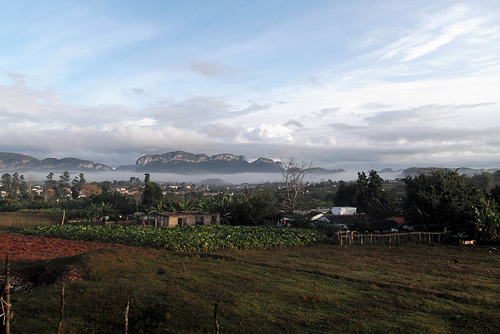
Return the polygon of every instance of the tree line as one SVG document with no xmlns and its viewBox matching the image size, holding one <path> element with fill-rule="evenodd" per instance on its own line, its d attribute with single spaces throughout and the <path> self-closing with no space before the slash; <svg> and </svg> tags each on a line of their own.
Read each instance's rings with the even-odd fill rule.
<svg viewBox="0 0 500 334">
<path fill-rule="evenodd" d="M 377 219 L 398 216 L 404 217 L 407 224 L 420 231 L 442 232 L 454 235 L 462 239 L 471 238 L 477 238 L 485 241 L 500 240 L 500 185 L 494 183 L 500 181 L 500 172 L 490 173 L 484 172 L 470 177 L 452 170 L 442 169 L 432 169 L 427 172 L 414 175 L 407 175 L 402 179 L 400 184 L 393 187 L 384 187 L 384 182 L 375 170 L 370 171 L 367 176 L 364 172 L 359 172 L 357 182 L 341 183 L 334 200 L 337 206 L 347 205 L 357 207 L 359 212 L 366 213 L 367 219 Z"/>
<path fill-rule="evenodd" d="M 224 223 L 255 225 L 277 220 L 281 214 L 322 207 L 343 206 L 354 206 L 360 214 L 356 228 L 361 229 L 372 220 L 394 217 L 405 217 L 407 224 L 418 230 L 450 233 L 465 238 L 478 238 L 486 240 L 498 240 L 500 229 L 500 172 L 490 173 L 484 172 L 470 177 L 451 170 L 435 169 L 389 182 L 381 178 L 376 171 L 359 172 L 357 180 L 350 182 L 328 180 L 315 183 L 303 182 L 311 165 L 290 160 L 283 168 L 283 181 L 258 185 L 216 187 L 211 191 L 196 189 L 176 191 L 152 181 L 148 173 L 143 181 L 133 177 L 126 183 L 129 193 L 125 194 L 116 191 L 111 182 L 87 183 L 82 172 L 72 179 L 67 171 L 56 180 L 53 173 L 47 174 L 42 193 L 36 195 L 30 192 L 29 182 L 20 174 L 3 174 L 1 188 L 7 196 L 0 201 L 0 211 L 12 211 L 23 209 L 65 209 L 68 213 L 68 218 L 83 218 L 92 222 L 100 221 L 105 215 L 117 220 L 139 211 L 150 214 L 173 211 L 204 211 L 219 212 Z"/>
</svg>

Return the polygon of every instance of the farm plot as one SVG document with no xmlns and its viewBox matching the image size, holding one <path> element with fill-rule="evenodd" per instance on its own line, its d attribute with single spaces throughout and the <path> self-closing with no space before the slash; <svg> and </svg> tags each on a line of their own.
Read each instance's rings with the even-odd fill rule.
<svg viewBox="0 0 500 334">
<path fill-rule="evenodd" d="M 131 246 L 148 247 L 173 251 L 208 251 L 220 249 L 258 249 L 303 246 L 324 242 L 326 238 L 325 234 L 319 231 L 293 228 L 280 228 L 261 226 L 191 226 L 167 228 L 147 226 L 93 225 L 82 226 L 74 225 L 53 225 L 51 226 L 39 226 L 25 229 L 24 234 L 31 235 L 58 238 L 120 244 Z"/>
<path fill-rule="evenodd" d="M 55 258 L 72 256 L 83 253 L 95 251 L 104 248 L 126 248 L 125 246 L 85 241 L 80 241 L 59 239 L 4 233 L 0 233 L 0 251 L 3 257 L 7 252 L 11 262 L 30 261 L 28 262 L 53 259 Z M 140 249 L 136 250 L 144 254 L 151 253 Z"/>
</svg>

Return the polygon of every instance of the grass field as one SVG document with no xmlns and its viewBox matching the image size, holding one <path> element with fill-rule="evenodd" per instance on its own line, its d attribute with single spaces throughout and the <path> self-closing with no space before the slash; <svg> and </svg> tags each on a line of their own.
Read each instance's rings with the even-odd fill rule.
<svg viewBox="0 0 500 334">
<path fill-rule="evenodd" d="M 314 246 L 264 250 L 224 250 L 209 252 L 174 253 L 160 250 L 156 255 L 145 255 L 133 250 L 103 250 L 78 256 L 34 263 L 17 263 L 12 266 L 14 271 L 38 277 L 38 285 L 29 291 L 12 294 L 12 303 L 15 314 L 11 325 L 12 333 L 54 333 L 59 319 L 61 282 L 53 282 L 58 276 L 69 269 L 80 274 L 82 279 L 65 283 L 65 307 L 62 328 L 64 333 L 123 333 L 126 301 L 130 298 L 129 333 L 214 333 L 213 307 L 218 303 L 218 319 L 222 333 L 500 333 L 500 254 L 481 247 L 435 246 L 359 246 L 345 247 L 329 245 Z"/>
<path fill-rule="evenodd" d="M 62 213 L 58 214 L 54 213 L 32 212 L 25 212 L 18 211 L 14 212 L 0 212 L 0 230 L 21 230 L 27 227 L 42 225 L 49 225 L 61 223 Z"/>
</svg>

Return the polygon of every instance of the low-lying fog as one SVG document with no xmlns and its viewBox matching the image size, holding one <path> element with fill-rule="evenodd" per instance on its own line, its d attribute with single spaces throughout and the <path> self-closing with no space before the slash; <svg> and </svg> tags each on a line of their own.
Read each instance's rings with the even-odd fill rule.
<svg viewBox="0 0 500 334">
<path fill-rule="evenodd" d="M 238 184 L 247 183 L 256 184 L 270 182 L 277 182 L 282 181 L 283 177 L 280 173 L 249 173 L 227 174 L 192 174 L 187 175 L 183 174 L 161 173 L 149 173 L 152 182 L 163 183 L 178 183 L 183 182 L 197 184 L 205 183 L 203 184 L 214 183 L 211 179 L 219 182 L 231 184 Z M 144 173 L 140 172 L 113 171 L 111 172 L 91 172 L 69 171 L 71 179 L 78 178 L 80 173 L 83 173 L 87 182 L 118 181 L 129 181 L 132 176 L 144 181 Z M 326 174 L 306 174 L 303 182 L 320 182 L 321 180 L 344 181 L 352 181 L 357 179 L 357 171 L 351 171 L 347 172 Z M 18 173 L 24 175 L 25 179 L 36 182 L 44 182 L 49 172 L 32 171 Z M 384 179 L 393 179 L 401 177 L 401 172 L 385 172 L 378 174 Z M 57 182 L 62 172 L 55 172 L 53 177 Z"/>
</svg>

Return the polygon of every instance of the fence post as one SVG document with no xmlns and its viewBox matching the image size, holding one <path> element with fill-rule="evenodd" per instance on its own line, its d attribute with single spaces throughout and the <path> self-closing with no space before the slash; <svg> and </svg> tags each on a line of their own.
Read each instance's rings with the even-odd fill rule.
<svg viewBox="0 0 500 334">
<path fill-rule="evenodd" d="M 10 274 L 9 259 L 8 252 L 6 252 L 5 263 L 5 284 L 4 289 L 5 299 L 1 302 L 5 305 L 4 314 L 4 330 L 5 334 L 10 334 L 10 319 L 11 315 L 10 292 L 10 288 L 11 290 L 10 281 Z"/>
<path fill-rule="evenodd" d="M 64 300 L 64 292 L 65 286 L 63 282 L 61 290 L 61 298 L 60 315 L 59 320 L 57 328 L 56 334 L 59 334 L 60 332 L 64 310 L 65 301 Z"/>
<path fill-rule="evenodd" d="M 218 322 L 217 315 L 217 303 L 215 303 L 213 312 L 214 316 L 213 314 L 215 329 L 215 334 L 219 334 L 220 330 L 220 326 Z"/>
<path fill-rule="evenodd" d="M 125 310 L 124 314 L 125 328 L 125 334 L 129 333 L 128 332 L 129 313 L 130 304 L 129 299 L 129 297 L 127 295 L 127 301 Z"/>
</svg>

